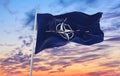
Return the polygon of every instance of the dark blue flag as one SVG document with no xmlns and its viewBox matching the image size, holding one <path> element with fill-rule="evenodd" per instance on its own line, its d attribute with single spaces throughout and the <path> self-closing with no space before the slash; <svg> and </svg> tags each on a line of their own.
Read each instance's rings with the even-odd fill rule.
<svg viewBox="0 0 120 76">
<path fill-rule="evenodd" d="M 90 15 L 80 12 L 72 12 L 68 13 L 59 15 L 43 14 L 37 14 L 37 39 L 36 43 L 35 54 L 36 54 L 45 49 L 50 48 L 62 46 L 68 43 L 69 42 L 73 42 L 85 45 L 91 45 L 97 43 L 102 42 L 104 38 L 104 34 L 100 28 L 100 18 L 102 17 L 102 13 L 101 12 L 95 13 L 97 14 Z"/>
</svg>

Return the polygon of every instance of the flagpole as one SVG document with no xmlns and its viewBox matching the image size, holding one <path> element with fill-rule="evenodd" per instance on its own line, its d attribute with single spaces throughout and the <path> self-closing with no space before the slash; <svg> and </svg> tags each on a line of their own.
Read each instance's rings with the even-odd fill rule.
<svg viewBox="0 0 120 76">
<path fill-rule="evenodd" d="M 36 30 L 36 26 L 37 22 L 36 24 L 37 20 L 37 10 L 35 10 L 34 25 L 34 29 L 33 36 L 33 50 L 31 55 L 30 66 L 30 75 L 28 76 L 32 76 L 33 71 L 32 73 L 33 69 L 33 61 L 34 63 L 33 59 L 34 61 L 35 49 L 35 41 L 36 33 L 35 35 Z"/>
</svg>

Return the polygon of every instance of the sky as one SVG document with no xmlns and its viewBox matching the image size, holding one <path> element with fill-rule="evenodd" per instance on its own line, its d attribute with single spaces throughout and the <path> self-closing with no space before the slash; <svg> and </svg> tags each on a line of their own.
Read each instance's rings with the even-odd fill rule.
<svg viewBox="0 0 120 76">
<path fill-rule="evenodd" d="M 104 41 L 100 43 L 89 46 L 73 43 L 72 42 L 64 46 L 47 49 L 44 50 L 38 54 L 34 56 L 33 76 L 120 76 L 120 44 L 119 46 L 120 40 L 120 34 L 119 36 L 120 30 L 120 0 L 0 0 L 0 27 L 1 25 L 0 32 L 0 74 L 3 76 L 29 76 L 30 60 L 31 54 L 33 50 L 33 28 L 34 14 L 34 10 L 37 9 L 38 13 L 49 13 L 55 15 L 57 15 L 69 12 L 76 11 L 83 12 L 90 15 L 94 14 L 98 12 L 103 12 L 103 15 L 100 21 L 101 28 L 103 31 L 105 35 Z"/>
</svg>

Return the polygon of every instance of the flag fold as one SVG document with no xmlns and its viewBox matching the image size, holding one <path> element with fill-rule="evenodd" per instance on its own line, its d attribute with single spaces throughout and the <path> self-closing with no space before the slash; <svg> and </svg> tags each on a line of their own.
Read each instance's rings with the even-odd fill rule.
<svg viewBox="0 0 120 76">
<path fill-rule="evenodd" d="M 100 28 L 100 19 L 102 16 L 102 12 L 99 12 L 95 14 L 91 15 L 86 14 L 81 12 L 71 12 L 69 13 L 62 14 L 60 15 L 44 14 L 37 14 L 37 38 L 36 43 L 35 54 L 36 54 L 45 49 L 50 48 L 62 46 L 68 43 L 69 42 L 73 42 L 85 45 L 90 45 L 98 43 L 103 41 L 104 39 L 104 34 L 102 30 Z"/>
</svg>

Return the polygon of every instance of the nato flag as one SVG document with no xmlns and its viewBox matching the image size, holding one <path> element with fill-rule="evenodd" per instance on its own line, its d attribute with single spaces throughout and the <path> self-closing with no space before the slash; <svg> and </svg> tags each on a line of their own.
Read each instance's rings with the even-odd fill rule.
<svg viewBox="0 0 120 76">
<path fill-rule="evenodd" d="M 59 15 L 43 14 L 37 14 L 37 38 L 36 43 L 35 54 L 36 54 L 45 49 L 50 48 L 62 46 L 68 43 L 69 42 L 73 42 L 85 45 L 90 45 L 98 43 L 103 41 L 104 39 L 104 34 L 100 28 L 100 18 L 102 17 L 102 13 L 101 12 L 95 13 L 97 14 L 90 15 L 80 12 L 69 12 L 71 13 L 67 13 Z"/>
</svg>

